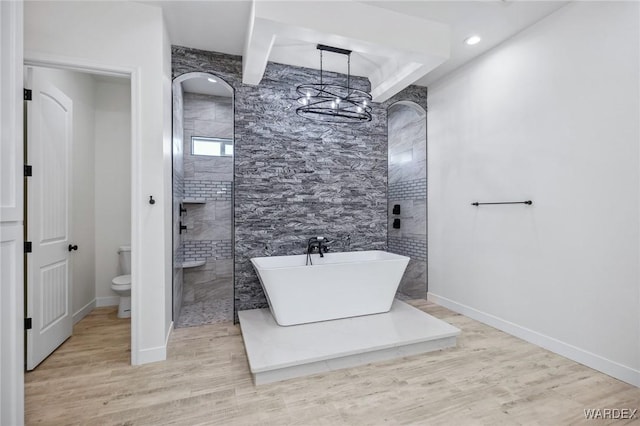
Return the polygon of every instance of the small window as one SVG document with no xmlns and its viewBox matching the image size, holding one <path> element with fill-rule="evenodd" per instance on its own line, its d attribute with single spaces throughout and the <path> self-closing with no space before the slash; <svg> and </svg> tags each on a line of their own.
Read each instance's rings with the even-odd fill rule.
<svg viewBox="0 0 640 426">
<path fill-rule="evenodd" d="M 233 156 L 233 140 L 228 138 L 216 138 L 192 136 L 192 155 L 215 156 Z"/>
</svg>

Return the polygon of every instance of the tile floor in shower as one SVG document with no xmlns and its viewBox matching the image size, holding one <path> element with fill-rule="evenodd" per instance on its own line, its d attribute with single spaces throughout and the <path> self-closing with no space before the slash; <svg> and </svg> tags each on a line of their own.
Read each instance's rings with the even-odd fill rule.
<svg viewBox="0 0 640 426">
<path fill-rule="evenodd" d="M 179 317 L 175 324 L 175 328 L 189 327 L 224 322 L 233 322 L 233 286 L 231 276 L 224 276 L 200 283 L 188 284 L 185 280 L 182 305 Z"/>
</svg>

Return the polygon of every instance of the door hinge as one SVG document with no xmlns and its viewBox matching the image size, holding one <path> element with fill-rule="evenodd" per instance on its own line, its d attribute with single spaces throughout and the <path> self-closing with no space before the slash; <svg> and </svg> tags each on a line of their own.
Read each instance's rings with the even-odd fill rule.
<svg viewBox="0 0 640 426">
<path fill-rule="evenodd" d="M 31 101 L 32 99 L 32 90 L 30 89 L 26 89 L 25 87 L 24 92 L 24 100 L 27 101 Z"/>
<path fill-rule="evenodd" d="M 31 177 L 32 175 L 32 166 L 30 165 L 24 165 L 24 176 L 27 177 Z"/>
<path fill-rule="evenodd" d="M 32 329 L 32 318 L 25 318 L 24 320 L 24 324 L 25 330 L 29 330 Z"/>
<path fill-rule="evenodd" d="M 31 253 L 32 251 L 32 242 L 28 241 L 25 241 L 24 244 L 24 253 Z"/>
</svg>

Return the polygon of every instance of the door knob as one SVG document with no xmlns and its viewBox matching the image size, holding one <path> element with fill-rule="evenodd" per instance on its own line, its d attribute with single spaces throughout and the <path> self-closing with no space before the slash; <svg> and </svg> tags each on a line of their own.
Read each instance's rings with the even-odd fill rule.
<svg viewBox="0 0 640 426">
<path fill-rule="evenodd" d="M 68 249 L 69 253 L 70 252 L 74 250 L 77 250 L 78 248 L 78 246 L 76 245 L 69 244 Z"/>
</svg>

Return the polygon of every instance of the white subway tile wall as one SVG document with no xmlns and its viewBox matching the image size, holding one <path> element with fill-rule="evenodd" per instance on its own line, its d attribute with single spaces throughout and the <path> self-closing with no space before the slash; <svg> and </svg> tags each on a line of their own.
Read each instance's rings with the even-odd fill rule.
<svg viewBox="0 0 640 426">
<path fill-rule="evenodd" d="M 200 179 L 185 179 L 184 184 L 184 197 L 187 198 L 203 199 L 207 201 L 231 201 L 232 195 L 233 182 L 215 181 Z"/>
</svg>

